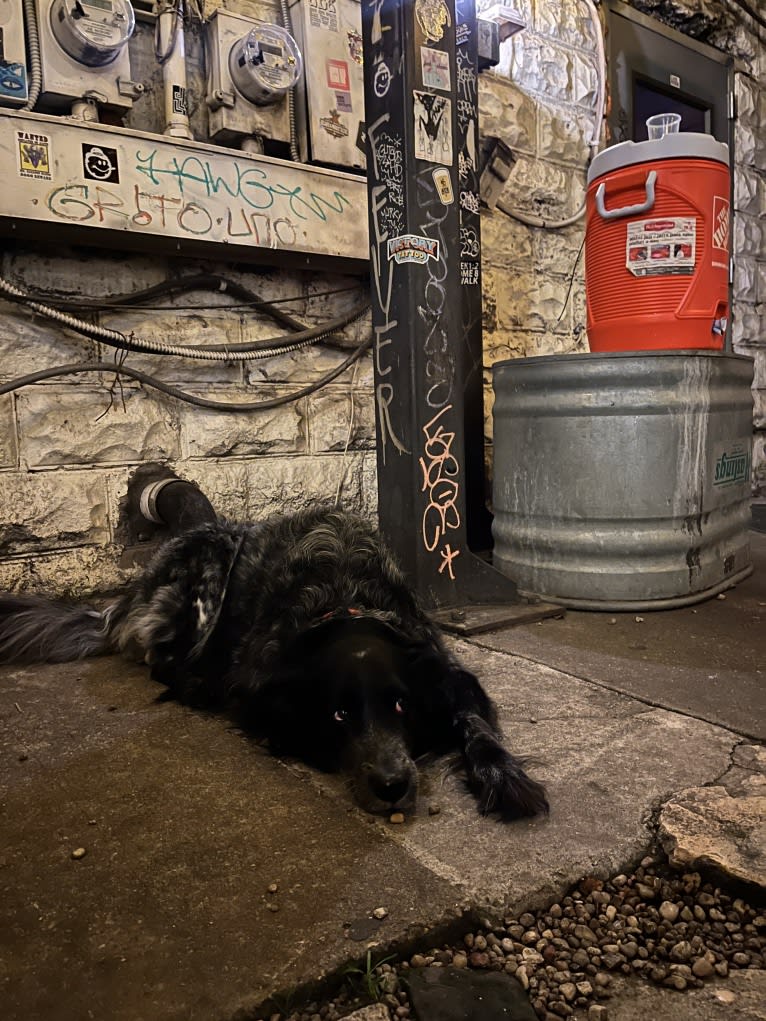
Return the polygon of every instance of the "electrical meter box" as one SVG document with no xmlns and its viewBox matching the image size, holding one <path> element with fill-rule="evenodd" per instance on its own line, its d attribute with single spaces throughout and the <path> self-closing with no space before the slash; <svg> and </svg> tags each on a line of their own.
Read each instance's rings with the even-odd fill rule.
<svg viewBox="0 0 766 1021">
<path fill-rule="evenodd" d="M 130 109 L 137 88 L 131 80 L 128 50 L 128 41 L 135 27 L 135 16 L 129 0 L 36 0 L 36 7 L 42 68 L 42 89 L 40 106 L 56 113 L 83 99 L 92 99 L 100 105 L 121 110 Z"/>
<path fill-rule="evenodd" d="M 296 0 L 290 6 L 293 31 L 304 58 L 304 77 L 296 92 L 296 117 L 301 145 L 301 158 L 305 161 L 361 170 L 365 168 L 363 50 L 361 28 L 361 3 L 357 0 Z"/>
<path fill-rule="evenodd" d="M 20 0 L 0 0 L 0 105 L 13 106 L 23 106 L 28 98 L 28 79 L 26 63 L 24 24 Z"/>
<path fill-rule="evenodd" d="M 211 16 L 206 27 L 210 65 L 210 90 L 208 95 L 210 139 L 220 144 L 236 143 L 244 137 L 256 136 L 284 143 L 290 142 L 290 128 L 286 94 L 301 77 L 301 53 L 293 37 L 280 26 L 256 20 L 218 8 Z"/>
</svg>

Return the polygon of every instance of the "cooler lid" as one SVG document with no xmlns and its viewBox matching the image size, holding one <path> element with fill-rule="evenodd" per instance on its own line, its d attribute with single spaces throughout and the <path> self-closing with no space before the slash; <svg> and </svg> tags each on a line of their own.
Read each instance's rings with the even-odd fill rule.
<svg viewBox="0 0 766 1021">
<path fill-rule="evenodd" d="M 659 139 L 639 142 L 628 141 L 611 146 L 596 155 L 588 168 L 587 180 L 588 184 L 597 178 L 630 165 L 676 158 L 692 158 L 714 160 L 729 165 L 729 153 L 728 146 L 705 133 L 681 132 L 666 135 Z"/>
</svg>

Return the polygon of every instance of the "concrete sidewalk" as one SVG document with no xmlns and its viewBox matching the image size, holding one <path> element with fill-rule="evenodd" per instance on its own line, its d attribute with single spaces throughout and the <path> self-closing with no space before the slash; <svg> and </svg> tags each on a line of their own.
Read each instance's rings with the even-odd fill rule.
<svg viewBox="0 0 766 1021">
<path fill-rule="evenodd" d="M 461 659 L 481 676 L 501 708 L 503 726 L 515 751 L 541 759 L 535 771 L 550 786 L 551 818 L 505 826 L 476 816 L 473 802 L 442 762 L 427 770 L 418 812 L 401 826 L 370 818 L 353 807 L 340 781 L 272 758 L 221 719 L 155 701 L 158 690 L 142 669 L 114 659 L 0 672 L 0 1000 L 4 1021 L 226 1019 L 249 1014 L 264 998 L 332 973 L 376 943 L 382 948 L 412 940 L 429 929 L 460 928 L 467 914 L 498 916 L 546 904 L 586 873 L 611 874 L 639 859 L 652 837 L 660 804 L 682 788 L 713 784 L 729 770 L 736 745 L 766 735 L 763 683 L 766 670 L 766 537 L 752 533 L 758 559 L 757 573 L 726 598 L 692 610 L 637 616 L 578 614 L 454 644 Z M 699 662 L 697 631 L 730 651 L 730 667 Z M 645 660 L 631 644 L 655 650 Z M 389 912 L 381 922 L 371 916 L 378 906 Z"/>
</svg>

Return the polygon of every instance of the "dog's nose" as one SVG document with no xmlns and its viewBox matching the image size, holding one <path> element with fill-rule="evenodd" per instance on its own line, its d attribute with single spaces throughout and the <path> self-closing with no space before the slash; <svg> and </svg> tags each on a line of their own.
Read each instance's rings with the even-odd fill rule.
<svg viewBox="0 0 766 1021">
<path fill-rule="evenodd" d="M 410 788 L 410 776 L 404 773 L 396 775 L 374 775 L 369 778 L 370 787 L 375 796 L 386 803 L 395 804 L 406 796 Z"/>
</svg>

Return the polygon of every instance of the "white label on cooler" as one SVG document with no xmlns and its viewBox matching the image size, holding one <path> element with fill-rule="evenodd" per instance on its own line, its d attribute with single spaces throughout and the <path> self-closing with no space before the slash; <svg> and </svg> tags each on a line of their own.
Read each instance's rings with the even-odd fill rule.
<svg viewBox="0 0 766 1021">
<path fill-rule="evenodd" d="M 691 275 L 694 271 L 696 252 L 696 217 L 656 217 L 651 219 L 629 222 L 627 226 L 626 267 L 636 277 L 667 275 Z"/>
</svg>

